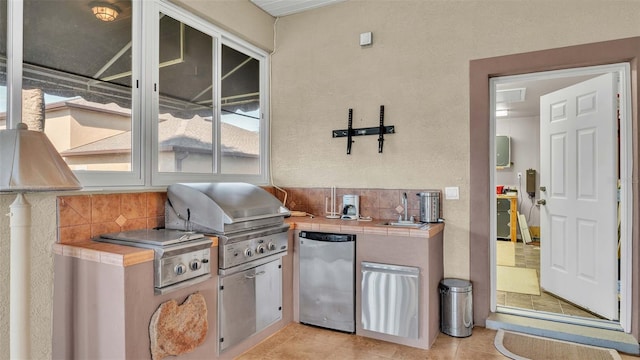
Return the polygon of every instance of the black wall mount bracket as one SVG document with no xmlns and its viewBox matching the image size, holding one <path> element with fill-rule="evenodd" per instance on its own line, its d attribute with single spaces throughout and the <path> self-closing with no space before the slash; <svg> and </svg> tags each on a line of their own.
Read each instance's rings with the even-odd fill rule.
<svg viewBox="0 0 640 360">
<path fill-rule="evenodd" d="M 380 115 L 379 126 L 374 127 L 362 128 L 356 129 L 352 128 L 353 113 L 353 109 L 350 108 L 348 114 L 348 128 L 340 130 L 332 130 L 332 138 L 347 137 L 347 155 L 351 154 L 351 146 L 354 141 L 351 137 L 356 136 L 379 135 L 378 142 L 378 153 L 382 153 L 384 140 L 384 134 L 395 134 L 395 126 L 391 125 L 384 126 L 384 105 L 380 105 Z"/>
</svg>

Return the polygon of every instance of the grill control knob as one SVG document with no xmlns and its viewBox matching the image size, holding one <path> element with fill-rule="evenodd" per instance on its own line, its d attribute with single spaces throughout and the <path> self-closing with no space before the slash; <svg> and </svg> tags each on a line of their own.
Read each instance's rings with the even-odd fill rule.
<svg viewBox="0 0 640 360">
<path fill-rule="evenodd" d="M 266 251 L 265 245 L 261 244 L 256 248 L 256 252 L 259 254 L 264 254 Z"/>
<path fill-rule="evenodd" d="M 244 253 L 245 257 L 251 257 L 253 256 L 253 252 L 250 248 L 246 248 L 248 249 L 245 249 Z"/>
<path fill-rule="evenodd" d="M 273 242 L 269 242 L 267 246 L 267 248 L 269 251 L 273 251 L 276 250 L 276 246 Z"/>
<path fill-rule="evenodd" d="M 178 264 L 174 267 L 174 271 L 176 275 L 182 275 L 187 271 L 187 267 L 183 264 L 181 263 L 179 264 Z"/>
<path fill-rule="evenodd" d="M 195 259 L 190 262 L 189 267 L 192 271 L 196 271 L 200 269 L 201 267 L 201 263 L 199 260 Z"/>
</svg>

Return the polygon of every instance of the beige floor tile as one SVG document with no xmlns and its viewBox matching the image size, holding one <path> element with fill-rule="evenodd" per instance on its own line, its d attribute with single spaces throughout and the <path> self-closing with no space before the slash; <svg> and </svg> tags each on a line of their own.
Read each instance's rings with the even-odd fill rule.
<svg viewBox="0 0 640 360">
<path fill-rule="evenodd" d="M 494 343 L 496 331 L 480 327 L 473 327 L 472 335 L 460 343 L 456 357 L 457 359 L 461 359 L 460 355 L 462 350 L 463 353 L 476 352 L 480 352 L 488 354 L 500 354 L 495 348 Z"/>
<path fill-rule="evenodd" d="M 533 310 L 537 311 L 541 311 L 553 313 L 562 313 L 562 307 L 557 303 L 535 302 L 534 300 L 533 305 Z"/>
<path fill-rule="evenodd" d="M 425 350 L 405 346 L 398 348 L 391 358 L 399 360 L 422 360 L 427 359 L 430 352 L 429 350 Z"/>
<path fill-rule="evenodd" d="M 533 305 L 531 300 L 513 300 L 508 297 L 507 295 L 507 299 L 505 303 L 506 306 L 516 307 L 517 308 L 533 310 Z"/>
<path fill-rule="evenodd" d="M 333 349 L 325 344 L 320 342 L 308 340 L 303 340 L 295 341 L 291 340 L 276 346 L 265 355 L 269 359 L 280 359 L 284 360 L 288 359 L 309 360 L 324 360 L 332 353 Z"/>
<path fill-rule="evenodd" d="M 391 357 L 385 357 L 368 351 L 364 349 L 356 348 L 348 348 L 340 347 L 331 353 L 326 359 L 329 360 L 387 360 Z"/>
<path fill-rule="evenodd" d="M 307 325 L 302 325 L 298 324 L 296 328 L 297 332 L 294 336 L 296 338 L 320 342 L 334 347 L 339 346 L 348 341 L 354 336 L 351 334 L 341 332 L 327 329 L 322 329 Z"/>
<path fill-rule="evenodd" d="M 402 345 L 396 344 L 375 339 L 368 338 L 354 335 L 350 340 L 342 344 L 340 348 L 346 351 L 355 351 L 357 352 L 362 351 L 379 356 L 386 357 L 392 357 L 396 352 Z"/>
<path fill-rule="evenodd" d="M 472 336 L 464 338 L 452 337 L 440 332 L 430 350 L 425 350 L 355 335 L 346 334 L 329 330 L 302 325 L 294 323 L 287 326 L 240 356 L 235 360 L 286 360 L 290 359 L 329 360 L 388 360 L 392 359 L 405 360 L 421 359 L 448 360 L 465 359 L 459 356 L 461 346 L 466 348 L 461 354 L 482 353 L 478 359 L 492 359 L 494 352 L 493 341 L 496 331 L 480 327 L 474 327 Z"/>
<path fill-rule="evenodd" d="M 600 318 L 575 306 L 567 303 L 546 292 L 542 291 L 541 296 L 511 293 L 505 293 L 504 298 L 501 291 L 497 293 L 497 305 L 506 306 L 531 310 L 542 311 L 560 314 L 585 317 L 588 318 Z M 535 269 L 539 271 L 540 265 L 540 246 L 528 245 L 518 242 L 515 247 L 516 266 Z"/>
<path fill-rule="evenodd" d="M 503 355 L 496 350 L 490 352 L 486 352 L 471 348 L 460 348 L 457 353 L 455 359 L 458 360 L 472 359 L 473 360 L 490 360 L 499 359 L 501 360 L 506 359 L 510 359 Z"/>
</svg>

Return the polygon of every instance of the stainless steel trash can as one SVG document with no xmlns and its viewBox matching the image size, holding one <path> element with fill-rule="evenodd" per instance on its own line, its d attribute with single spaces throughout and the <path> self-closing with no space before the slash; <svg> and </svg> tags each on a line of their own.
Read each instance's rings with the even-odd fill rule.
<svg viewBox="0 0 640 360">
<path fill-rule="evenodd" d="M 472 334 L 473 320 L 472 285 L 469 281 L 460 279 L 450 278 L 441 280 L 439 285 L 440 299 L 440 318 L 441 316 L 440 328 L 441 332 L 454 337 L 467 337 Z"/>
</svg>

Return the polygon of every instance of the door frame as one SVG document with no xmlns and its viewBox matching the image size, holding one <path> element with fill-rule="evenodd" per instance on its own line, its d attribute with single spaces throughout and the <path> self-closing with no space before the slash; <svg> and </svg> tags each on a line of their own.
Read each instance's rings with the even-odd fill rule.
<svg viewBox="0 0 640 360">
<path fill-rule="evenodd" d="M 470 172 L 470 190 L 469 209 L 484 209 L 488 211 L 469 211 L 469 275 L 474 287 L 474 321 L 477 325 L 485 326 L 491 310 L 490 304 L 491 300 L 490 221 L 490 199 L 496 191 L 490 191 L 490 158 L 489 154 L 490 140 L 490 102 L 489 79 L 492 77 L 627 62 L 631 68 L 631 105 L 632 143 L 633 153 L 638 153 L 638 140 L 640 133 L 638 126 L 638 105 L 640 98 L 638 92 L 640 48 L 640 37 L 628 38 L 538 51 L 473 60 L 469 63 L 470 89 L 470 122 L 469 126 L 470 156 L 469 162 Z M 637 341 L 639 337 L 640 313 L 640 294 L 630 294 L 632 300 L 630 304 L 630 333 Z M 632 227 L 637 230 L 631 233 L 631 247 L 635 249 L 640 248 L 639 217 L 635 216 L 632 220 Z M 633 194 L 633 203 L 629 205 L 637 215 L 638 211 L 640 182 L 634 181 L 630 184 Z M 632 256 L 628 266 L 631 273 L 640 273 L 639 256 Z M 638 157 L 631 160 L 633 167 L 632 179 L 638 179 Z M 640 289 L 640 277 L 636 276 L 631 281 L 633 288 Z M 626 250 L 632 255 L 631 249 Z"/>
<path fill-rule="evenodd" d="M 561 316 L 551 317 L 553 320 L 583 324 L 588 323 L 595 327 L 618 328 L 612 324 L 620 324 L 620 328 L 626 332 L 630 331 L 631 296 L 632 288 L 630 268 L 631 258 L 630 245 L 631 241 L 630 237 L 632 226 L 632 190 L 628 187 L 631 183 L 632 163 L 633 155 L 632 150 L 631 115 L 631 102 L 630 65 L 626 63 L 585 67 L 494 77 L 489 78 L 490 90 L 490 136 L 489 141 L 490 171 L 490 182 L 489 189 L 495 189 L 495 156 L 491 156 L 495 151 L 496 120 L 495 113 L 495 95 L 497 85 L 512 82 L 545 80 L 555 78 L 602 74 L 607 73 L 620 73 L 619 88 L 622 92 L 620 103 L 619 147 L 615 150 L 619 155 L 621 187 L 620 195 L 621 203 L 620 213 L 621 225 L 621 257 L 620 275 L 621 289 L 629 289 L 621 293 L 620 320 L 603 322 L 599 320 L 591 322 L 587 319 L 574 319 Z M 490 308 L 492 312 L 513 312 L 509 310 L 503 311 L 497 306 L 496 291 L 496 242 L 491 240 L 490 247 L 491 273 L 491 299 Z M 490 239 L 497 239 L 496 220 L 496 212 L 497 202 L 494 195 L 490 201 L 490 224 L 492 224 L 490 231 Z M 535 311 L 522 311 L 533 317 L 538 317 Z M 547 315 L 539 316 L 549 319 Z"/>
</svg>

